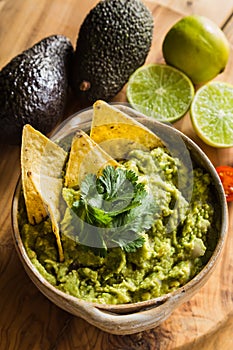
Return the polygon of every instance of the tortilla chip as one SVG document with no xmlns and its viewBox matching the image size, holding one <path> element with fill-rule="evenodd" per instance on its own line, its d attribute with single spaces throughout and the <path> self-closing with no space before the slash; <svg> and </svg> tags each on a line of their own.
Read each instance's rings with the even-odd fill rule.
<svg viewBox="0 0 233 350">
<path fill-rule="evenodd" d="M 23 186 L 24 197 L 26 206 L 27 214 L 29 222 L 33 225 L 41 222 L 47 215 L 46 207 L 45 206 L 39 192 L 37 190 L 32 182 L 31 175 L 31 171 L 27 171 L 26 173 L 25 171 L 24 181 L 22 182 Z M 25 175 L 26 177 L 28 179 L 25 179 Z"/>
<path fill-rule="evenodd" d="M 136 149 L 151 150 L 162 145 L 164 147 L 162 140 L 151 131 L 133 118 L 122 112 L 116 108 L 103 101 L 99 100 L 93 104 L 93 116 L 90 137 L 106 151 L 112 157 L 116 159 L 122 159 L 127 158 L 127 155 L 131 150 Z"/>
<path fill-rule="evenodd" d="M 73 138 L 68 162 L 66 171 L 65 180 L 65 186 L 70 188 L 74 188 L 80 185 L 81 181 L 87 174 L 91 173 L 96 174 L 100 173 L 103 168 L 108 165 L 111 165 L 115 167 L 121 166 L 101 148 L 82 130 L 78 130 Z"/>
<path fill-rule="evenodd" d="M 61 178 L 56 178 L 31 172 L 29 175 L 29 177 L 34 188 L 40 197 L 40 199 L 44 204 L 50 217 L 52 225 L 52 229 L 55 235 L 58 249 L 59 256 L 59 260 L 62 261 L 64 260 L 64 257 L 59 230 L 60 214 L 60 202 L 62 190 L 63 182 Z"/>
<path fill-rule="evenodd" d="M 47 215 L 46 209 L 44 208 L 44 204 L 41 197 L 33 187 L 30 175 L 32 172 L 37 174 L 49 176 L 53 178 L 57 178 L 61 177 L 63 168 L 67 154 L 64 150 L 28 124 L 23 127 L 23 130 L 21 152 L 21 162 L 22 184 L 28 218 L 29 222 L 32 224 L 39 224 Z"/>
</svg>

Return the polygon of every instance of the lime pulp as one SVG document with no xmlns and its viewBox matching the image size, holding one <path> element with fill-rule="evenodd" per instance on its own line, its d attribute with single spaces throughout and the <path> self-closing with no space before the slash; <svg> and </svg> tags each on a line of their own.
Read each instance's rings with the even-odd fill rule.
<svg viewBox="0 0 233 350">
<path fill-rule="evenodd" d="M 211 82 L 201 87 L 196 93 L 191 106 L 190 112 L 193 126 L 198 136 L 207 144 L 214 147 L 220 148 L 233 146 L 233 85 L 225 82 L 216 82 Z"/>
<path fill-rule="evenodd" d="M 164 122 L 173 122 L 181 118 L 188 110 L 191 104 L 194 94 L 194 88 L 190 79 L 182 72 L 168 65 L 162 64 L 148 64 L 137 69 L 131 76 L 128 83 L 126 92 L 128 100 L 132 107 L 144 114 L 148 116 Z"/>
</svg>

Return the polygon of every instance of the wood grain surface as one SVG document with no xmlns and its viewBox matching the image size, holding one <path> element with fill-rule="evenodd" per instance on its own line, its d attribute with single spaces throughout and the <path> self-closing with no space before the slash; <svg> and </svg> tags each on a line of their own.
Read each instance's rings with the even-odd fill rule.
<svg viewBox="0 0 233 350">
<path fill-rule="evenodd" d="M 229 232 L 222 256 L 217 268 L 205 286 L 188 302 L 182 305 L 160 326 L 152 330 L 128 336 L 118 336 L 105 333 L 84 321 L 63 311 L 47 300 L 33 284 L 26 274 L 17 255 L 13 244 L 11 222 L 11 204 L 14 191 L 20 171 L 19 162 L 20 147 L 16 146 L 0 145 L 0 206 L 1 210 L 0 221 L 0 350 L 131 350 L 135 349 L 146 350 L 172 350 L 177 349 L 190 350 L 233 350 L 233 203 L 229 204 Z M 0 0 L 0 69 L 12 58 L 44 37 L 53 34 L 63 34 L 68 36 L 74 45 L 82 22 L 88 12 L 98 1 L 90 0 Z M 231 44 L 233 44 L 233 0 L 145 0 L 153 14 L 155 25 L 153 44 L 146 62 L 163 62 L 161 47 L 164 36 L 172 24 L 184 15 L 195 13 L 207 16 L 223 28 Z M 174 125 L 193 139 L 205 152 L 215 165 L 225 164 L 233 166 L 233 148 L 222 150 L 206 146 L 195 134 L 188 114 Z M 233 53 L 224 72 L 215 79 L 233 83 Z M 117 101 L 125 101 L 125 88 L 113 99 Z M 67 113 L 68 114 L 78 109 L 78 103 L 73 103 Z"/>
</svg>

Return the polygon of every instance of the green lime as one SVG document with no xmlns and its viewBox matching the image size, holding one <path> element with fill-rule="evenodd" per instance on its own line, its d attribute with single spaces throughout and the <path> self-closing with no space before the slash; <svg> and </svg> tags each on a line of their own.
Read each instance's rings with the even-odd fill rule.
<svg viewBox="0 0 233 350">
<path fill-rule="evenodd" d="M 182 71 L 196 84 L 204 83 L 212 79 L 224 70 L 228 61 L 230 49 L 229 43 L 223 31 L 218 27 L 216 23 L 205 17 L 196 15 L 193 15 L 184 17 L 172 26 L 165 36 L 162 47 L 164 58 L 167 64 L 174 66 Z"/>
<path fill-rule="evenodd" d="M 193 126 L 198 136 L 206 143 L 214 147 L 220 148 L 233 146 L 233 85 L 223 82 L 209 82 L 198 90 L 192 102 L 190 112 Z"/>
<path fill-rule="evenodd" d="M 144 114 L 164 122 L 174 122 L 183 116 L 188 110 L 194 95 L 194 88 L 190 79 L 180 71 L 174 68 L 164 64 L 148 64 L 137 69 L 131 76 L 128 82 L 126 94 L 127 94 L 127 98 L 132 107 Z"/>
</svg>

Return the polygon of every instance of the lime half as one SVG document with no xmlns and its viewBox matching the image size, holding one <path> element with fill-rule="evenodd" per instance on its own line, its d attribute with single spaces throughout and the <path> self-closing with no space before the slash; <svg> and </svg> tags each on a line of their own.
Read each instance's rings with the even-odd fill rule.
<svg viewBox="0 0 233 350">
<path fill-rule="evenodd" d="M 233 146 L 233 85 L 223 82 L 211 82 L 198 89 L 191 105 L 191 119 L 195 130 L 198 136 L 206 143 L 214 147 L 220 148 Z"/>
<path fill-rule="evenodd" d="M 194 95 L 194 88 L 190 79 L 182 72 L 170 66 L 163 64 L 148 64 L 137 69 L 131 76 L 128 82 L 126 93 L 127 94 L 127 98 L 132 107 L 146 115 L 154 118 L 160 121 L 167 122 L 174 122 L 183 116 L 188 110 Z"/>
</svg>

